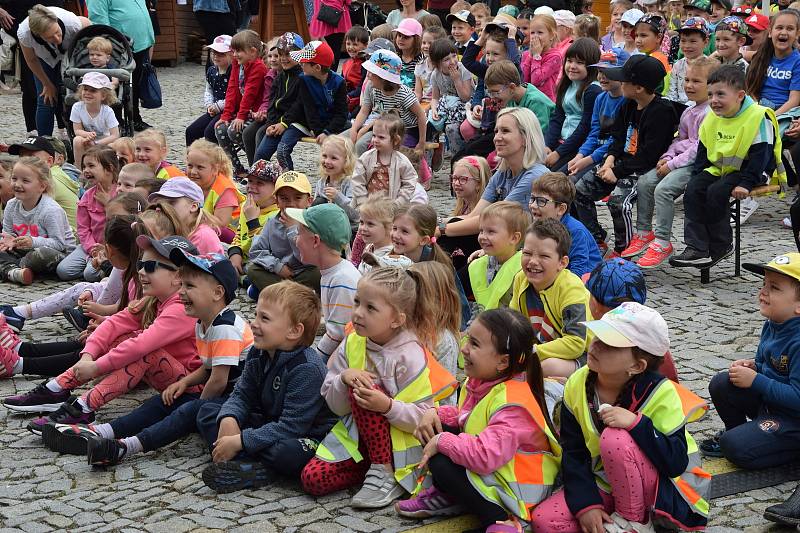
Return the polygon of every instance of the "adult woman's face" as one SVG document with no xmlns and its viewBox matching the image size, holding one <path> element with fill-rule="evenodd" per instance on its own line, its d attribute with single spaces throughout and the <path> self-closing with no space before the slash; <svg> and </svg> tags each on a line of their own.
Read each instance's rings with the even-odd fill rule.
<svg viewBox="0 0 800 533">
<path fill-rule="evenodd" d="M 520 157 L 524 155 L 525 144 L 525 140 L 518 126 L 516 119 L 509 115 L 504 115 L 499 117 L 496 123 L 494 140 L 497 156 L 502 157 L 507 159 L 516 156 Z"/>
<path fill-rule="evenodd" d="M 40 37 L 49 43 L 57 46 L 61 44 L 63 39 L 63 34 L 60 27 L 58 23 L 52 23 L 46 32 L 40 35 Z"/>
</svg>

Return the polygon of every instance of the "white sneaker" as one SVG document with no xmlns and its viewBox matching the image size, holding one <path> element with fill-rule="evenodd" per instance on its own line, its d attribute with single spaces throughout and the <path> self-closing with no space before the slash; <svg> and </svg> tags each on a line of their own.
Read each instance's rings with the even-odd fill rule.
<svg viewBox="0 0 800 533">
<path fill-rule="evenodd" d="M 790 217 L 784 217 L 782 221 L 782 226 L 786 228 L 790 229 L 792 228 L 791 219 Z"/>
<path fill-rule="evenodd" d="M 754 199 L 749 197 L 744 199 L 740 203 L 740 225 L 744 225 L 747 220 L 749 219 L 759 206 L 758 202 Z"/>
<path fill-rule="evenodd" d="M 604 524 L 605 531 L 608 533 L 655 533 L 655 530 L 651 521 L 646 524 L 630 521 L 615 512 L 616 513 L 611 514 L 612 523 Z"/>
<path fill-rule="evenodd" d="M 407 492 L 397 483 L 393 472 L 388 471 L 384 465 L 380 464 L 372 464 L 367 473 L 362 488 L 353 497 L 350 504 L 352 508 L 373 509 L 383 508 L 387 506 L 397 499 L 403 496 Z"/>
<path fill-rule="evenodd" d="M 14 268 L 7 273 L 7 279 L 13 282 L 24 285 L 30 285 L 33 280 L 33 271 L 29 268 Z"/>
</svg>

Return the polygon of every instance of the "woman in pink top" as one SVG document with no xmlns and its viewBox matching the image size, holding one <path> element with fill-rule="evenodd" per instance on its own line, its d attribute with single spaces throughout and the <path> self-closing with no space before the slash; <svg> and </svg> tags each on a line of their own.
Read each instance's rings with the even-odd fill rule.
<svg viewBox="0 0 800 533">
<path fill-rule="evenodd" d="M 527 319 L 517 312 L 506 308 L 499 308 L 480 313 L 468 329 L 468 341 L 462 349 L 464 368 L 468 380 L 462 394 L 466 395 L 459 407 L 443 406 L 426 411 L 414 435 L 425 446 L 419 469 L 429 468 L 434 485 L 423 490 L 413 498 L 397 503 L 395 507 L 400 516 L 416 518 L 461 513 L 465 508 L 478 517 L 482 531 L 521 531 L 518 520 L 530 520 L 529 510 L 550 494 L 559 463 L 560 449 L 547 412 L 541 366 L 533 347 L 534 334 Z M 490 491 L 478 489 L 477 481 L 495 488 Z M 540 456 L 540 460 L 527 464 L 525 457 Z M 502 468 L 514 459 L 515 467 Z M 521 477 L 520 467 L 526 470 Z"/>
<path fill-rule="evenodd" d="M 92 282 L 99 281 L 103 276 L 103 272 L 93 267 L 91 258 L 101 250 L 106 217 L 105 208 L 107 202 L 117 194 L 117 181 L 120 168 L 115 150 L 107 146 L 97 146 L 87 149 L 81 160 L 84 179 L 91 185 L 78 202 L 76 216 L 79 245 L 57 265 L 56 273 L 61 280 L 68 281 L 82 278 Z"/>
<path fill-rule="evenodd" d="M 144 297 L 103 321 L 87 339 L 81 354 L 81 360 L 70 369 L 46 383 L 35 399 L 31 397 L 27 406 L 31 411 L 44 412 L 51 410 L 50 415 L 33 420 L 28 426 L 29 431 L 39 434 L 43 426 L 49 422 L 69 424 L 87 424 L 94 421 L 96 410 L 113 399 L 129 391 L 143 380 L 160 392 L 201 365 L 197 353 L 195 331 L 196 319 L 186 315 L 178 293 L 181 285 L 178 269 L 169 257 L 171 251 L 178 248 L 197 254 L 197 249 L 186 239 L 176 236 L 167 237 L 159 241 L 143 235 L 135 241 L 143 253 L 137 267 Z M 104 376 L 101 381 L 78 398 L 71 399 L 70 391 L 100 376 Z"/>
<path fill-rule="evenodd" d="M 310 21 L 309 30 L 312 39 L 319 40 L 324 39 L 334 52 L 334 61 L 330 70 L 336 71 L 344 39 L 344 35 L 352 26 L 349 10 L 351 0 L 313 0 L 314 6 L 314 13 Z M 341 11 L 341 15 L 336 25 L 332 25 L 320 19 L 320 10 L 324 8 L 328 13 L 330 9 Z"/>
</svg>

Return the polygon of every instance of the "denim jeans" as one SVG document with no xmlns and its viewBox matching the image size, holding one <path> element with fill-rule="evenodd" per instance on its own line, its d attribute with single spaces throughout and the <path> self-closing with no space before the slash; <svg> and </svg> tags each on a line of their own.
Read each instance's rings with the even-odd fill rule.
<svg viewBox="0 0 800 533">
<path fill-rule="evenodd" d="M 683 193 L 692 174 L 692 166 L 686 166 L 675 169 L 662 178 L 658 177 L 655 168 L 639 177 L 637 185 L 638 196 L 637 201 L 637 222 L 636 226 L 639 233 L 647 233 L 653 229 L 653 216 L 655 210 L 655 237 L 667 241 L 671 240 L 671 234 L 674 217 L 674 200 Z"/>
<path fill-rule="evenodd" d="M 90 256 L 85 251 L 82 246 L 79 245 L 59 263 L 56 269 L 56 273 L 59 278 L 64 281 L 76 280 L 81 278 L 91 282 L 96 282 L 101 280 L 103 276 L 103 272 L 93 267 Z"/>
<path fill-rule="evenodd" d="M 52 135 L 54 127 L 54 121 L 56 113 L 60 112 L 60 102 L 61 98 L 60 93 L 63 82 L 60 71 L 60 63 L 54 68 L 40 60 L 40 65 L 49 79 L 56 87 L 56 101 L 54 104 L 46 103 L 41 95 L 43 88 L 41 81 L 34 75 L 34 81 L 36 88 L 37 99 L 36 116 L 36 127 L 39 135 Z"/>
<path fill-rule="evenodd" d="M 273 155 L 277 152 L 277 160 L 281 167 L 284 171 L 293 170 L 293 162 L 291 155 L 294 147 L 305 134 L 300 130 L 291 126 L 280 136 L 264 136 L 256 151 L 254 158 L 255 161 L 262 159 L 269 161 Z"/>
</svg>

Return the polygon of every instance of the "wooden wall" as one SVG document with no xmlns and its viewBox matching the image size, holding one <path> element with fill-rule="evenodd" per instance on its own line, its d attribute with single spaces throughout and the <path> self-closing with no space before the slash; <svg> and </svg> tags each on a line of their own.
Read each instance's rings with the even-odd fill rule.
<svg viewBox="0 0 800 533">
<path fill-rule="evenodd" d="M 156 38 L 153 60 L 173 64 L 186 57 L 187 53 L 187 36 L 192 33 L 203 34 L 193 13 L 191 0 L 187 0 L 187 4 L 179 5 L 173 0 L 162 0 L 157 3 L 160 33 Z"/>
</svg>

